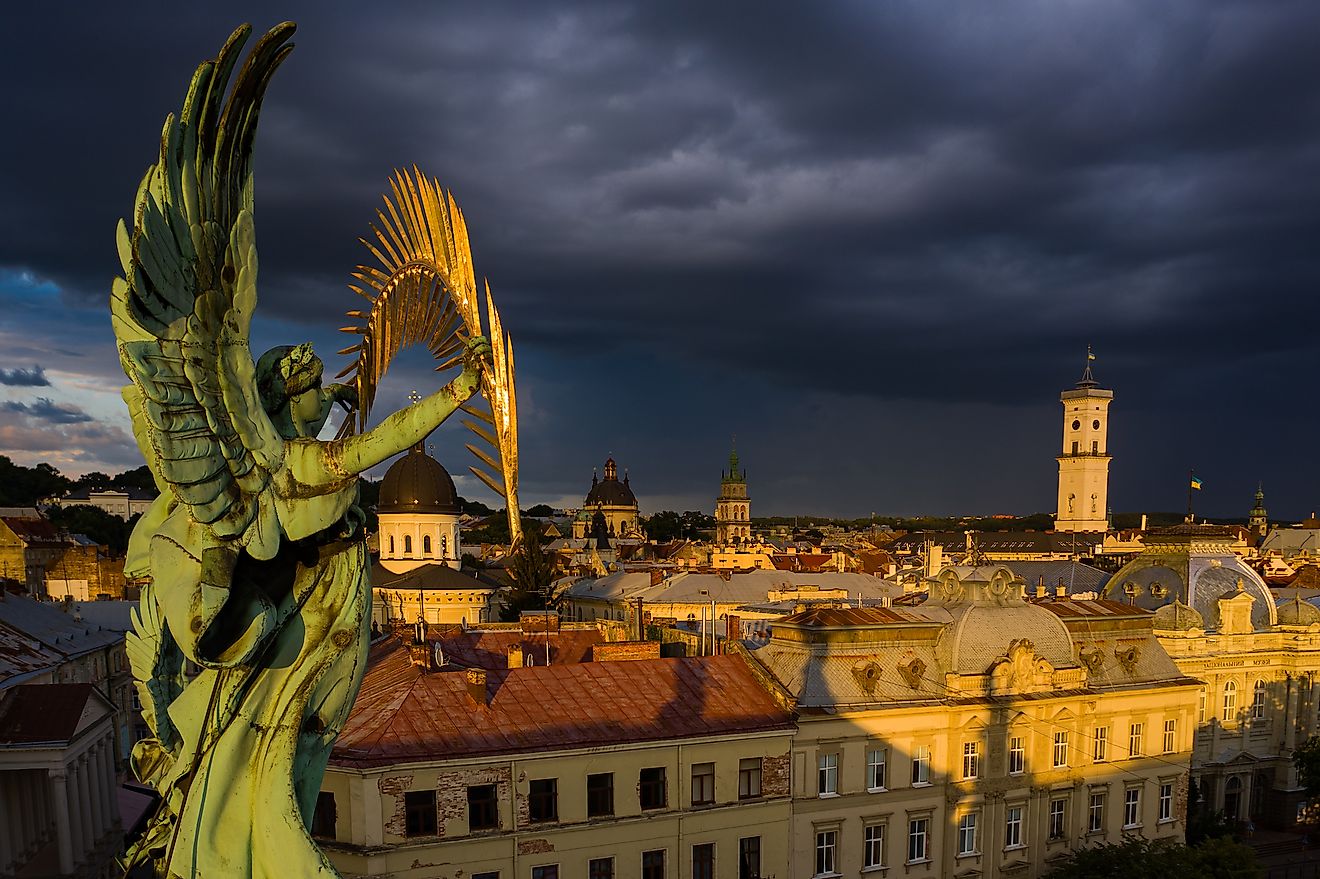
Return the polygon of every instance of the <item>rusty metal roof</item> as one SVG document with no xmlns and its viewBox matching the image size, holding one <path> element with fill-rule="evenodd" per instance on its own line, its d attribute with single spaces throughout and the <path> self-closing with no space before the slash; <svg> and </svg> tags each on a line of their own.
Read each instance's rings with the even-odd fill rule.
<svg viewBox="0 0 1320 879">
<path fill-rule="evenodd" d="M 1106 599 L 1083 600 L 1073 599 L 1042 599 L 1031 602 L 1062 617 L 1150 617 L 1152 612 L 1138 606 Z"/>
<path fill-rule="evenodd" d="M 69 684 L 21 684 L 5 690 L 0 702 L 0 745 L 13 745 L 68 741 L 74 737 L 88 701 L 93 696 L 94 688 L 90 683 Z"/>
<path fill-rule="evenodd" d="M 409 662 L 406 648 L 394 637 L 373 646 L 363 684 L 331 759 L 338 765 L 367 767 L 417 761 L 604 746 L 643 741 L 739 734 L 792 727 L 792 716 L 777 705 L 740 656 L 656 659 L 606 663 L 593 662 L 486 671 L 486 703 L 478 704 L 468 693 L 467 672 L 424 672 Z"/>
<path fill-rule="evenodd" d="M 786 617 L 778 623 L 804 626 L 831 627 L 866 626 L 900 623 L 932 624 L 932 620 L 924 616 L 901 609 L 877 607 L 845 608 L 813 607 Z"/>
<path fill-rule="evenodd" d="M 21 540 L 26 544 L 64 544 L 68 542 L 54 524 L 47 520 L 39 518 L 32 518 L 4 517 L 1 521 Z"/>
<path fill-rule="evenodd" d="M 547 652 L 547 636 L 543 633 L 527 633 L 517 630 L 499 630 L 495 631 L 465 630 L 455 627 L 434 639 L 441 644 L 448 662 L 459 666 L 494 670 L 507 668 L 509 648 L 516 645 L 522 648 L 524 656 L 530 657 L 534 665 L 544 665 Z M 563 629 L 549 634 L 548 652 L 551 665 L 572 664 L 591 661 L 593 645 L 604 640 L 601 630 L 594 627 L 588 630 Z"/>
</svg>

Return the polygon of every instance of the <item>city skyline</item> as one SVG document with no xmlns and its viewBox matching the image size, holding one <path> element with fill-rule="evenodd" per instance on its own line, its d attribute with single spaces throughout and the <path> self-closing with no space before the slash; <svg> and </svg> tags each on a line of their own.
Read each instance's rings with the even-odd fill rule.
<svg viewBox="0 0 1320 879">
<path fill-rule="evenodd" d="M 255 190 L 263 267 L 257 346 L 311 339 L 334 374 L 349 273 L 391 168 L 417 164 L 452 189 L 466 210 L 479 272 L 489 277 L 519 351 L 524 503 L 578 504 L 607 454 L 629 469 L 642 509 L 711 509 L 735 432 L 759 516 L 1053 512 L 1060 393 L 1079 378 L 1087 344 L 1095 345 L 1097 380 L 1114 391 L 1110 500 L 1115 511 L 1180 510 L 1189 468 L 1205 479 L 1198 512 L 1244 516 L 1260 481 L 1273 518 L 1300 519 L 1318 504 L 1320 485 L 1301 442 L 1320 426 L 1305 401 L 1316 256 L 1315 55 L 1309 48 L 1320 14 L 1304 6 L 1117 5 L 1094 8 L 1022 5 L 1018 17 L 964 9 L 952 17 L 925 6 L 834 10 L 589 7 L 335 11 L 290 7 L 301 33 L 264 112 Z M 181 12 L 162 6 L 60 17 L 36 7 L 15 11 L 15 33 L 29 33 L 0 62 L 14 89 L 6 106 L 22 136 L 6 140 L 0 268 L 0 451 L 27 465 L 47 459 L 69 473 L 136 467 L 105 304 L 116 262 L 113 235 L 186 74 L 241 20 L 274 23 L 259 5 L 231 4 Z M 382 410 L 436 383 L 423 356 L 403 357 L 382 389 Z M 457 429 L 435 436 L 436 452 L 468 496 L 480 498 Z"/>
</svg>

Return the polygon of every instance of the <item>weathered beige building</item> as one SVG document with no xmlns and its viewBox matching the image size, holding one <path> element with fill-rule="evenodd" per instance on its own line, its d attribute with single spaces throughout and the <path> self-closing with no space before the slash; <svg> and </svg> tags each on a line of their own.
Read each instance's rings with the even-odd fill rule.
<svg viewBox="0 0 1320 879">
<path fill-rule="evenodd" d="M 736 656 L 654 659 L 658 643 L 595 644 L 590 661 L 561 665 L 455 670 L 433 669 L 434 647 L 391 638 L 373 647 L 362 691 L 332 756 L 312 823 L 313 833 L 343 876 L 424 877 L 428 879 L 555 879 L 562 877 L 789 877 L 789 761 L 793 717 L 758 682 L 746 660 Z"/>
<path fill-rule="evenodd" d="M 1198 684 L 1182 674 L 1153 638 L 1149 613 L 1108 601 L 1027 603 L 1022 582 L 1002 567 L 948 568 L 929 583 L 931 599 L 919 608 L 811 609 L 777 622 L 770 643 L 751 654 L 797 706 L 799 731 L 794 739 L 790 876 L 855 876 L 873 871 L 906 876 L 1039 876 L 1072 848 L 1138 836 L 1181 839 Z"/>
</svg>

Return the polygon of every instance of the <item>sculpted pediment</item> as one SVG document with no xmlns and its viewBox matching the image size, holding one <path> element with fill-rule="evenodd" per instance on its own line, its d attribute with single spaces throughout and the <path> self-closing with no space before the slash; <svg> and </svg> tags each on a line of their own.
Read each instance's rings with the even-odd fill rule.
<svg viewBox="0 0 1320 879">
<path fill-rule="evenodd" d="M 992 663 L 987 673 L 990 679 L 991 694 L 1025 693 L 1036 692 L 1053 688 L 1054 668 L 1050 662 L 1036 653 L 1033 643 L 1028 639 L 1018 639 L 1011 642 L 1006 652 Z"/>
</svg>

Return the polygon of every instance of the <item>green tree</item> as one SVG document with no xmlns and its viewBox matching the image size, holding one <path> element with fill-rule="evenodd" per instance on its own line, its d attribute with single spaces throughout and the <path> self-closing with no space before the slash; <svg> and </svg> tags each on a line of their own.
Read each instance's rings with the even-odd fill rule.
<svg viewBox="0 0 1320 879">
<path fill-rule="evenodd" d="M 502 622 L 517 622 L 521 613 L 528 610 L 542 610 L 556 606 L 556 601 L 550 594 L 550 588 L 556 576 L 555 562 L 552 556 L 544 550 L 539 526 L 534 522 L 524 521 L 524 538 L 509 557 L 505 570 L 513 584 L 504 597 L 504 605 L 500 614 Z"/>
<path fill-rule="evenodd" d="M 91 505 L 76 505 L 65 507 L 53 507 L 46 512 L 49 520 L 62 530 L 71 533 L 84 535 L 101 545 L 108 546 L 115 554 L 121 554 L 126 551 L 129 535 L 137 518 L 127 521 Z"/>
<path fill-rule="evenodd" d="M 1123 842 L 1076 850 L 1046 874 L 1047 879 L 1253 879 L 1261 874 L 1253 850 L 1227 837 L 1215 837 L 1195 847 L 1167 840 L 1130 839 Z"/>
<path fill-rule="evenodd" d="M 1293 751 L 1293 761 L 1298 771 L 1299 783 L 1306 789 L 1309 796 L 1315 796 L 1320 795 L 1320 736 L 1313 736 Z"/>
<path fill-rule="evenodd" d="M 649 539 L 658 542 L 667 542 L 683 538 L 683 520 L 677 512 L 667 510 L 660 511 L 649 517 L 643 517 L 642 526 Z"/>
<path fill-rule="evenodd" d="M 534 506 L 524 512 L 524 515 L 536 518 L 543 518 L 553 516 L 555 510 L 548 505 L 542 503 Z"/>
<path fill-rule="evenodd" d="M 61 474 L 55 467 L 43 462 L 31 468 L 15 464 L 8 456 L 0 455 L 0 506 L 33 506 L 45 497 L 63 495 L 73 486 L 73 482 Z"/>
</svg>

